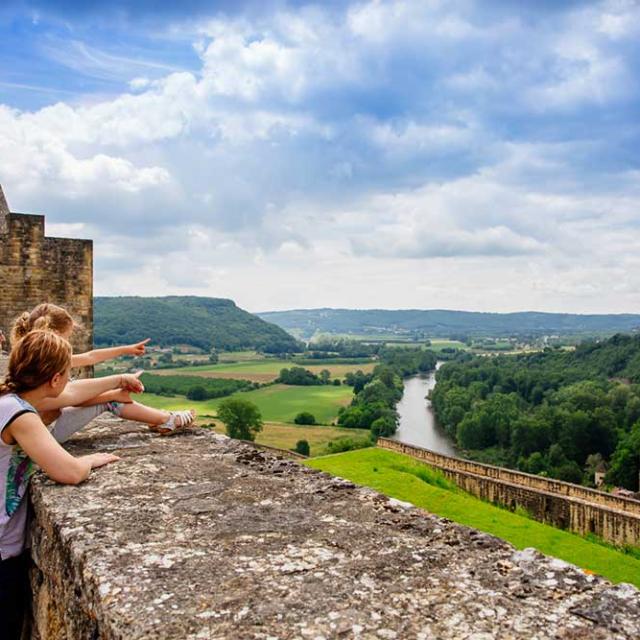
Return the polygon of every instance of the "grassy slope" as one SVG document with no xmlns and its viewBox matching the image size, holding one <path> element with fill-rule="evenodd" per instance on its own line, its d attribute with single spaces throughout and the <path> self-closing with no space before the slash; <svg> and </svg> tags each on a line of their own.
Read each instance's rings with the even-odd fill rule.
<svg viewBox="0 0 640 640">
<path fill-rule="evenodd" d="M 287 386 L 278 384 L 247 392 L 239 392 L 239 397 L 249 400 L 257 405 L 265 421 L 288 423 L 293 421 L 294 417 L 301 411 L 310 411 L 315 417 L 317 422 L 328 424 L 336 417 L 340 406 L 345 406 L 351 401 L 353 394 L 351 387 L 343 386 Z M 218 405 L 224 398 L 197 402 L 188 400 L 184 397 L 167 397 L 150 394 L 143 394 L 135 399 L 143 403 L 157 408 L 174 410 L 192 407 L 202 416 L 207 415 L 211 416 L 216 415 Z"/>
<path fill-rule="evenodd" d="M 586 540 L 578 536 L 493 506 L 477 499 L 457 489 L 444 488 L 427 483 L 414 474 L 428 472 L 429 468 L 407 456 L 382 449 L 372 448 L 328 456 L 308 461 L 308 465 L 375 489 L 387 495 L 410 502 L 435 514 L 489 533 L 506 540 L 518 548 L 534 547 L 543 552 L 602 575 L 615 582 L 628 582 L 640 587 L 640 558 L 619 552 L 604 545 Z M 433 477 L 442 478 L 439 474 L 433 473 Z"/>
<path fill-rule="evenodd" d="M 343 437 L 358 438 L 365 438 L 371 433 L 367 430 L 338 428 L 326 426 L 303 426 L 272 422 L 265 422 L 262 431 L 257 434 L 256 443 L 284 449 L 293 449 L 299 440 L 306 440 L 310 443 L 310 456 L 326 455 L 327 451 L 327 444 L 332 441 Z M 215 432 L 226 433 L 223 423 L 215 421 Z"/>
</svg>

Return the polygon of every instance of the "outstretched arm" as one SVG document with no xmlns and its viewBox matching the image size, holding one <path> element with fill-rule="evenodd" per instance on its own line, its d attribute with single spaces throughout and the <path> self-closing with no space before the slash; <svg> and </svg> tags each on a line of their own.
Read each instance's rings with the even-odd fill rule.
<svg viewBox="0 0 640 640">
<path fill-rule="evenodd" d="M 10 426 L 6 428 L 25 453 L 54 481 L 65 484 L 78 484 L 89 476 L 91 469 L 119 460 L 114 454 L 98 453 L 80 457 L 74 457 L 59 445 L 37 415 L 32 413 L 26 413 L 15 419 Z"/>
<path fill-rule="evenodd" d="M 123 355 L 132 355 L 139 356 L 144 355 L 146 344 L 150 341 L 150 337 L 140 342 L 129 345 L 99 349 L 95 349 L 91 351 L 73 355 L 71 364 L 73 368 L 91 366 L 104 361 L 116 358 Z"/>
<path fill-rule="evenodd" d="M 63 391 L 59 396 L 42 400 L 37 407 L 39 411 L 49 411 L 63 408 L 69 406 L 77 406 L 105 392 L 115 389 L 121 389 L 137 393 L 144 392 L 144 386 L 139 378 L 143 371 L 134 374 L 124 374 L 99 378 L 78 380 L 68 383 Z"/>
</svg>

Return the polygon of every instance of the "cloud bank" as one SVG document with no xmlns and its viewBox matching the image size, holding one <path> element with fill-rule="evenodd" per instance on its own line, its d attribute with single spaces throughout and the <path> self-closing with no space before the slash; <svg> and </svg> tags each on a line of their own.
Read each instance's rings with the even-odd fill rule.
<svg viewBox="0 0 640 640">
<path fill-rule="evenodd" d="M 38 29 L 45 30 L 58 49 L 39 49 L 62 78 L 75 78 L 55 90 L 71 92 L 44 105 L 24 106 L 25 94 L 6 88 L 0 107 L 0 179 L 14 209 L 47 213 L 50 231 L 96 239 L 96 290 L 101 295 L 190 293 L 231 297 L 250 310 L 319 306 L 457 308 L 500 311 L 528 309 L 592 312 L 638 311 L 640 307 L 640 169 L 639 100 L 640 4 L 621 1 L 536 4 L 523 8 L 520 3 L 422 0 L 374 0 L 356 3 L 245 5 L 231 13 L 224 5 L 212 16 L 198 3 L 188 21 L 169 12 L 161 27 L 148 28 L 144 42 L 129 22 L 113 19 L 112 32 L 129 37 L 138 54 L 112 48 L 89 21 L 63 37 L 55 16 L 41 3 Z M 25 60 L 19 85 L 32 86 L 30 61 Z M 85 76 L 91 90 L 77 90 L 78 78 Z"/>
</svg>

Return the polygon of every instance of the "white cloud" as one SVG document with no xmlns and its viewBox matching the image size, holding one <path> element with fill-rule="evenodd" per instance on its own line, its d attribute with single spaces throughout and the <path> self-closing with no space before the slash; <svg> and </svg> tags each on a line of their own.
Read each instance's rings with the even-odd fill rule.
<svg viewBox="0 0 640 640">
<path fill-rule="evenodd" d="M 457 126 L 446 124 L 440 124 L 434 125 L 418 123 L 412 120 L 408 121 L 388 122 L 372 122 L 364 119 L 362 126 L 368 129 L 372 142 L 384 152 L 407 152 L 411 153 L 426 152 L 459 151 L 461 147 L 471 145 L 475 143 L 478 132 L 464 126 Z"/>
<path fill-rule="evenodd" d="M 604 103 L 627 95 L 630 79 L 623 61 L 616 56 L 605 54 L 591 44 L 578 41 L 561 43 L 556 50 L 556 61 L 550 71 L 551 80 L 533 88 L 527 93 L 532 105 L 537 110 L 557 107 L 564 108 L 583 103 Z"/>
<path fill-rule="evenodd" d="M 138 65 L 127 79 L 130 94 L 62 102 L 31 112 L 0 106 L 0 177 L 12 204 L 48 214 L 50 232 L 95 237 L 99 293 L 200 293 L 230 297 L 252 309 L 312 306 L 460 307 L 486 309 L 628 310 L 640 302 L 639 226 L 640 192 L 632 151 L 601 171 L 597 162 L 616 151 L 617 122 L 578 135 L 572 117 L 586 107 L 605 110 L 638 94 L 630 54 L 637 8 L 632 3 L 612 2 L 556 13 L 553 21 L 528 22 L 497 10 L 495 20 L 481 20 L 479 3 L 401 0 L 365 2 L 336 10 L 318 8 L 209 22 L 198 27 L 200 70 L 153 75 L 154 67 Z M 103 72 L 110 60 L 85 47 L 81 63 Z"/>
<path fill-rule="evenodd" d="M 198 47 L 203 63 L 203 83 L 210 94 L 236 98 L 255 103 L 260 100 L 298 104 L 304 97 L 327 88 L 349 83 L 355 86 L 367 82 L 358 49 L 348 40 L 349 34 L 329 19 L 327 14 L 312 9 L 301 13 L 280 13 L 265 26 L 248 24 L 243 21 L 227 22 L 213 21 L 203 27 L 202 32 L 209 40 Z"/>
<path fill-rule="evenodd" d="M 115 157 L 102 153 L 91 153 L 82 158 L 71 153 L 60 136 L 32 123 L 29 116 L 23 117 L 18 113 L 0 105 L 0 173 L 5 181 L 19 189 L 39 189 L 46 183 L 70 198 L 76 198 L 87 194 L 97 187 L 101 190 L 112 189 L 134 192 L 166 183 L 169 179 L 168 171 L 160 167 L 138 167 L 125 158 Z"/>
</svg>

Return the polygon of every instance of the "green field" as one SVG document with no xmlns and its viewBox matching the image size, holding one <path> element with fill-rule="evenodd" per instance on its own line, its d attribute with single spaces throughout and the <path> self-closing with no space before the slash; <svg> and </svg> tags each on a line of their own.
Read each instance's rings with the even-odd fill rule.
<svg viewBox="0 0 640 640">
<path fill-rule="evenodd" d="M 290 450 L 295 448 L 296 443 L 300 440 L 307 440 L 310 446 L 310 456 L 326 455 L 328 443 L 337 439 L 346 438 L 363 439 L 370 435 L 370 430 L 350 429 L 328 426 L 307 426 L 270 422 L 265 422 L 263 430 L 258 433 L 256 439 L 256 443 L 278 448 Z M 215 431 L 219 433 L 227 433 L 222 423 L 215 421 Z"/>
<path fill-rule="evenodd" d="M 248 351 L 239 351 L 219 352 L 219 363 L 252 361 L 265 359 L 265 356 L 255 351 Z"/>
<path fill-rule="evenodd" d="M 640 587 L 640 549 L 625 554 L 599 542 L 592 542 L 574 534 L 540 523 L 525 516 L 502 509 L 477 499 L 452 486 L 440 473 L 407 456 L 383 449 L 371 448 L 317 458 L 304 463 L 310 466 L 370 487 L 395 498 L 409 502 L 430 512 L 499 537 L 509 542 L 519 549 L 533 547 L 548 555 L 555 556 L 589 571 L 600 574 L 615 582 L 628 582 Z"/>
<path fill-rule="evenodd" d="M 352 387 L 343 386 L 290 386 L 277 384 L 251 391 L 238 393 L 228 397 L 241 397 L 255 403 L 261 412 L 263 420 L 272 422 L 291 423 L 296 415 L 302 411 L 310 411 L 319 423 L 330 424 L 335 418 L 340 407 L 349 404 L 353 395 Z M 142 394 L 135 399 L 144 404 L 161 409 L 175 410 L 194 408 L 200 416 L 216 416 L 218 404 L 225 399 L 220 398 L 198 402 L 189 400 L 181 396 L 168 397 L 151 394 Z"/>
<path fill-rule="evenodd" d="M 433 338 L 430 340 L 431 346 L 427 348 L 437 352 L 445 348 L 453 348 L 461 350 L 468 350 L 469 348 L 465 343 L 455 340 Z"/>
<path fill-rule="evenodd" d="M 153 371 L 160 375 L 199 375 L 207 377 L 231 377 L 260 382 L 272 382 L 279 374 L 281 369 L 301 366 L 317 374 L 324 369 L 330 370 L 332 377 L 343 378 L 348 372 L 360 370 L 366 373 L 372 371 L 376 363 L 370 362 L 355 364 L 308 364 L 300 365 L 288 360 L 272 359 L 263 359 L 239 362 L 211 364 Z"/>
</svg>

